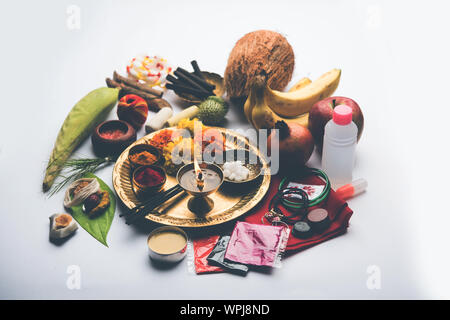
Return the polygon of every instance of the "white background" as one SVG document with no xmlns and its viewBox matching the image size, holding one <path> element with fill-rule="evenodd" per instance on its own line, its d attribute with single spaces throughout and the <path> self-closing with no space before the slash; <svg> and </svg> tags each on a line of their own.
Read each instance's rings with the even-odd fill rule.
<svg viewBox="0 0 450 320">
<path fill-rule="evenodd" d="M 0 12 L 1 51 L 0 200 L 0 298 L 117 298 L 158 299 L 181 298 L 298 299 L 321 298 L 450 298 L 448 244 L 449 211 L 445 202 L 448 197 L 448 84 L 450 51 L 448 43 L 449 5 L 444 1 L 137 1 L 15 1 L 3 2 Z M 196 276 L 188 274 L 185 261 L 168 270 L 156 269 L 149 261 L 146 249 L 147 230 L 127 226 L 117 213 L 108 237 L 109 248 L 104 247 L 81 229 L 61 247 L 48 242 L 48 215 L 63 211 L 62 193 L 49 199 L 40 191 L 44 169 L 60 126 L 72 106 L 91 90 L 104 85 L 104 77 L 111 76 L 114 69 L 123 73 L 126 63 L 138 53 L 159 54 L 169 59 L 175 66 L 188 67 L 191 59 L 197 59 L 202 69 L 223 74 L 229 53 L 237 40 L 246 33 L 263 28 L 278 31 L 285 35 L 295 50 L 296 64 L 293 82 L 304 76 L 315 78 L 334 67 L 342 69 L 341 83 L 336 94 L 354 98 L 363 109 L 366 121 L 363 136 L 358 146 L 354 176 L 369 180 L 369 191 L 349 202 L 354 214 L 347 234 L 286 259 L 282 268 L 267 274 L 252 272 L 245 278 L 224 274 Z M 69 290 L 66 285 L 67 269 L 71 264 L 81 267 L 81 290 Z M 72 3 L 81 9 L 81 29 L 72 31 L 67 26 L 67 9 Z M 381 290 L 369 290 L 366 285 L 370 265 L 380 266 L 381 274 Z M 248 127 L 235 107 L 228 116 L 230 129 Z M 92 156 L 90 140 L 77 151 L 78 156 Z M 111 186 L 111 167 L 97 173 Z M 165 95 L 178 109 L 177 101 L 170 92 Z M 309 164 L 315 166 L 320 163 L 314 155 Z"/>
</svg>

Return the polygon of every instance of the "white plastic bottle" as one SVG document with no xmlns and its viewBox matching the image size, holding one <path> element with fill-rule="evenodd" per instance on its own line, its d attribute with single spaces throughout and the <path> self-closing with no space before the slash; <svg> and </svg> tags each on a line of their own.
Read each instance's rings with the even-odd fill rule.
<svg viewBox="0 0 450 320">
<path fill-rule="evenodd" d="M 325 126 L 324 133 L 322 160 L 322 168 L 328 176 L 333 188 L 337 188 L 352 181 L 352 173 L 354 165 L 356 143 L 358 130 L 356 125 L 352 120 L 352 109 L 346 105 L 339 105 L 333 109 L 333 119 L 328 122 Z"/>
</svg>

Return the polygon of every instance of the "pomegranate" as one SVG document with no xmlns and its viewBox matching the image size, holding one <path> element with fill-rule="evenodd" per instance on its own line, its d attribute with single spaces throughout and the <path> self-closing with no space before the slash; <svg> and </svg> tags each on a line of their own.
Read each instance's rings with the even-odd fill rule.
<svg viewBox="0 0 450 320">
<path fill-rule="evenodd" d="M 277 121 L 274 128 L 279 130 L 279 155 L 280 169 L 289 171 L 304 166 L 311 156 L 314 148 L 314 140 L 309 130 L 297 123 L 287 123 L 284 121 Z M 276 131 L 272 131 L 268 139 L 268 152 L 271 156 L 272 138 Z"/>
</svg>

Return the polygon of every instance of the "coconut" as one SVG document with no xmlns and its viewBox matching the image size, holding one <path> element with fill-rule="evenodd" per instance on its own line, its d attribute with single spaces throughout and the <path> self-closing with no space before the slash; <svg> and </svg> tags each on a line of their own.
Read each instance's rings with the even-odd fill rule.
<svg viewBox="0 0 450 320">
<path fill-rule="evenodd" d="M 247 98 L 251 84 L 255 76 L 262 74 L 266 74 L 268 84 L 272 89 L 279 90 L 284 89 L 291 79 L 294 68 L 294 53 L 292 48 L 284 36 L 276 32 L 267 30 L 259 30 L 247 34 L 237 41 L 229 56 L 224 78 L 227 93 L 230 98 Z"/>
</svg>

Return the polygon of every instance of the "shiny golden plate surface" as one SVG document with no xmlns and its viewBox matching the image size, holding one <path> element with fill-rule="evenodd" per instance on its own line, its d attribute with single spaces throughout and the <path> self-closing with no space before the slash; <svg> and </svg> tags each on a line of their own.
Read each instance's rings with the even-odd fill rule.
<svg viewBox="0 0 450 320">
<path fill-rule="evenodd" d="M 156 209 L 157 212 L 150 213 L 145 217 L 150 220 L 161 224 L 185 227 L 202 227 L 215 225 L 227 222 L 237 218 L 247 212 L 259 203 L 269 189 L 270 181 L 270 174 L 262 175 L 257 179 L 249 183 L 236 186 L 236 184 L 224 183 L 217 192 L 209 196 L 214 202 L 214 208 L 203 217 L 197 216 L 187 208 L 187 203 L 190 196 L 183 192 Z M 140 203 L 133 192 L 130 178 L 131 172 L 130 165 L 128 159 L 128 152 L 130 148 L 137 144 L 146 143 L 158 132 L 153 132 L 132 144 L 121 154 L 117 160 L 113 170 L 113 185 L 117 194 L 124 204 L 129 208 L 133 208 Z M 227 129 L 221 128 L 215 128 L 228 136 L 225 144 L 226 150 L 244 146 L 262 158 L 262 165 L 264 170 L 269 171 L 268 164 L 261 155 L 259 151 L 255 146 L 248 144 L 245 137 L 237 133 Z M 167 182 L 165 186 L 165 190 L 177 184 L 176 180 L 174 176 L 168 176 Z"/>
</svg>

